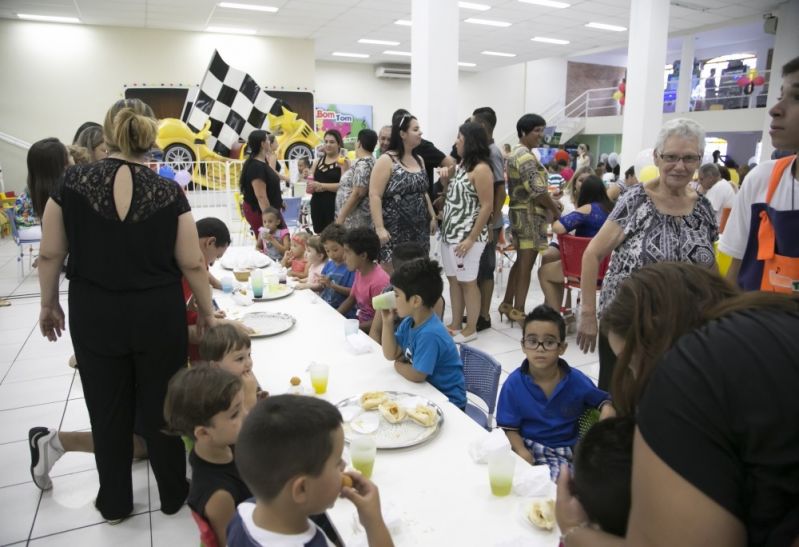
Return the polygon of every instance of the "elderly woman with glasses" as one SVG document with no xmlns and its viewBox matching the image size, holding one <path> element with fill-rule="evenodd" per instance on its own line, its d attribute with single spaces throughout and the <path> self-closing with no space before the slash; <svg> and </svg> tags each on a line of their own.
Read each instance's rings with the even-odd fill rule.
<svg viewBox="0 0 799 547">
<path fill-rule="evenodd" d="M 715 214 L 709 201 L 688 186 L 702 159 L 705 145 L 705 131 L 696 123 L 687 119 L 675 119 L 666 123 L 659 133 L 654 152 L 654 161 L 660 172 L 658 178 L 632 188 L 622 195 L 603 226 L 585 250 L 582 261 L 581 282 L 582 303 L 577 338 L 578 345 L 585 352 L 595 350 L 598 330 L 597 317 L 613 300 L 621 283 L 634 272 L 649 264 L 660 262 L 688 262 L 709 268 L 715 267 L 714 243 L 718 234 Z M 602 389 L 608 389 L 616 359 L 605 336 L 599 335 L 600 372 L 598 385 Z M 596 281 L 600 262 L 613 251 L 608 271 L 602 283 L 598 311 L 596 305 Z"/>
</svg>

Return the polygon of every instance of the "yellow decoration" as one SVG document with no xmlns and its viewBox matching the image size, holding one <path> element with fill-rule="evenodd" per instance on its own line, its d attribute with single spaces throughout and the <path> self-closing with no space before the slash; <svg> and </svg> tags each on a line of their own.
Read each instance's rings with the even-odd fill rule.
<svg viewBox="0 0 799 547">
<path fill-rule="evenodd" d="M 648 165 L 642 169 L 640 174 L 638 178 L 640 182 L 645 182 L 659 177 L 659 170 L 656 166 L 652 165 Z"/>
<path fill-rule="evenodd" d="M 618 101 L 623 95 L 622 92 L 617 90 L 617 91 L 614 92 L 612 96 L 613 99 Z"/>
</svg>

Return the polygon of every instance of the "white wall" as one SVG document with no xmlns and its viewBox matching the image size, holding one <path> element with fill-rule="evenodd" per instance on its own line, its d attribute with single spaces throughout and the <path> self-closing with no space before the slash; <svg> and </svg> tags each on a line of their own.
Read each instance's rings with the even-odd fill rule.
<svg viewBox="0 0 799 547">
<path fill-rule="evenodd" d="M 108 107 L 122 95 L 124 85 L 135 83 L 199 84 L 204 74 L 214 49 L 218 49 L 228 63 L 249 73 L 263 86 L 291 89 L 302 88 L 312 89 L 314 82 L 314 43 L 310 40 L 227 35 L 152 29 L 49 24 L 0 20 L 0 124 L 0 131 L 30 142 L 53 135 L 70 144 L 78 125 L 88 120 L 101 122 Z M 25 187 L 25 151 L 0 142 L 0 161 L 3 167 L 6 188 L 19 191 Z"/>
<path fill-rule="evenodd" d="M 545 116 L 555 108 L 561 108 L 565 105 L 567 81 L 568 60 L 564 57 L 548 58 L 526 62 L 525 107 L 526 112 L 537 113 Z"/>
<path fill-rule="evenodd" d="M 459 80 L 458 117 L 459 122 L 465 120 L 477 107 L 488 106 L 492 107 L 497 115 L 497 125 L 494 132 L 495 141 L 501 146 L 505 142 L 517 143 L 515 128 L 517 120 L 525 111 L 525 66 L 523 62 L 515 65 L 497 68 L 489 71 L 474 73 L 461 71 Z M 456 136 L 453 130 L 453 143 Z"/>
</svg>

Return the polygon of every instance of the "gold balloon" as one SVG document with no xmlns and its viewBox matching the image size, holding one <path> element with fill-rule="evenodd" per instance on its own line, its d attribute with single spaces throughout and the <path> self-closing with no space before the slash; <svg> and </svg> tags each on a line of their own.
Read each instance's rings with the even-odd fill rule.
<svg viewBox="0 0 799 547">
<path fill-rule="evenodd" d="M 642 169 L 640 174 L 638 178 L 640 182 L 645 182 L 659 177 L 659 169 L 654 165 L 648 165 Z"/>
</svg>

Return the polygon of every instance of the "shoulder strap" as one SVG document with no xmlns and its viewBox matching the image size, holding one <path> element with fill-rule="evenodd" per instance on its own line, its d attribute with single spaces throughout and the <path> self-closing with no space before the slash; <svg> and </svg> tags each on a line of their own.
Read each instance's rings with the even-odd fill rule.
<svg viewBox="0 0 799 547">
<path fill-rule="evenodd" d="M 784 172 L 796 158 L 796 155 L 791 155 L 777 160 L 772 170 L 766 196 L 765 203 L 769 204 L 778 186 Z"/>
</svg>

